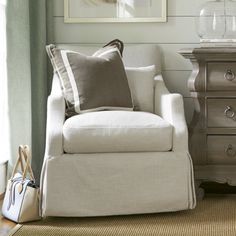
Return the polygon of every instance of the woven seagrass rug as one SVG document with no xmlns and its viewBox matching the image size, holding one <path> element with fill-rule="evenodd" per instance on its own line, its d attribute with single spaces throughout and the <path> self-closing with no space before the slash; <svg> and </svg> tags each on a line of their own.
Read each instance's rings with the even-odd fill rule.
<svg viewBox="0 0 236 236">
<path fill-rule="evenodd" d="M 152 214 L 146 215 L 120 216 L 114 217 L 80 218 L 47 218 L 41 221 L 21 225 L 17 225 L 14 232 L 10 235 L 19 236 L 35 236 L 74 235 L 85 236 L 98 235 L 133 236 L 141 235 L 148 236 L 146 235 L 171 236 L 171 235 L 180 236 L 236 236 L 236 196 L 230 195 L 224 196 L 208 196 L 202 201 L 198 202 L 196 209 L 186 211 L 171 213 Z"/>
</svg>

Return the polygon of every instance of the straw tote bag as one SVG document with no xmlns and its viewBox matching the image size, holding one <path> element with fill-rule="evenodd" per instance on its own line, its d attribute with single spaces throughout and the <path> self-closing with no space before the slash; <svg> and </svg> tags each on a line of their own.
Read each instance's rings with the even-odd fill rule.
<svg viewBox="0 0 236 236">
<path fill-rule="evenodd" d="M 21 223 L 30 221 L 39 220 L 40 219 L 39 212 L 39 187 L 37 187 L 35 183 L 35 179 L 33 173 L 30 163 L 30 154 L 29 147 L 25 145 L 25 146 L 20 145 L 19 148 L 19 155 L 17 161 L 13 170 L 11 178 L 8 181 L 7 189 L 5 195 L 2 208 L 2 212 L 3 216 L 17 223 Z M 21 168 L 21 172 L 18 172 L 19 165 Z"/>
</svg>

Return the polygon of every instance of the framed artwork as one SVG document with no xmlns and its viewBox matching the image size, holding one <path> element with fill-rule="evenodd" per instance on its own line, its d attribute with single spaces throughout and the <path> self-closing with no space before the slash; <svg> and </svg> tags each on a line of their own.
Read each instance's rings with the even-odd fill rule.
<svg viewBox="0 0 236 236">
<path fill-rule="evenodd" d="M 64 19 L 65 23 L 73 23 L 106 22 L 167 22 L 167 0 L 64 0 Z"/>
</svg>

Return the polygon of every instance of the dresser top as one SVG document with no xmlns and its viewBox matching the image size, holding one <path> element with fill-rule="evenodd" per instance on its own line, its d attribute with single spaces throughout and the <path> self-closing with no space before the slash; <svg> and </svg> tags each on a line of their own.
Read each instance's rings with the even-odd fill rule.
<svg viewBox="0 0 236 236">
<path fill-rule="evenodd" d="M 208 56 L 206 55 L 213 57 L 211 56 L 218 55 L 230 55 L 236 57 L 236 47 L 198 47 L 194 48 L 184 48 L 179 50 L 178 53 L 180 54 L 186 58 L 191 58 L 195 56 L 199 56 L 203 55 Z"/>
</svg>

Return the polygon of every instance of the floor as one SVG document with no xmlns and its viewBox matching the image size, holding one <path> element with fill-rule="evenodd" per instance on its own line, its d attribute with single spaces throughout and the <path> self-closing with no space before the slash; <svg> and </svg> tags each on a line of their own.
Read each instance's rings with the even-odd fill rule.
<svg viewBox="0 0 236 236">
<path fill-rule="evenodd" d="M 2 215 L 0 214 L 0 236 L 8 236 L 10 231 L 11 231 L 11 229 L 15 227 L 16 224 L 2 217 Z M 4 200 L 0 199 L 0 211 L 1 214 L 2 203 L 2 201 Z"/>
</svg>

